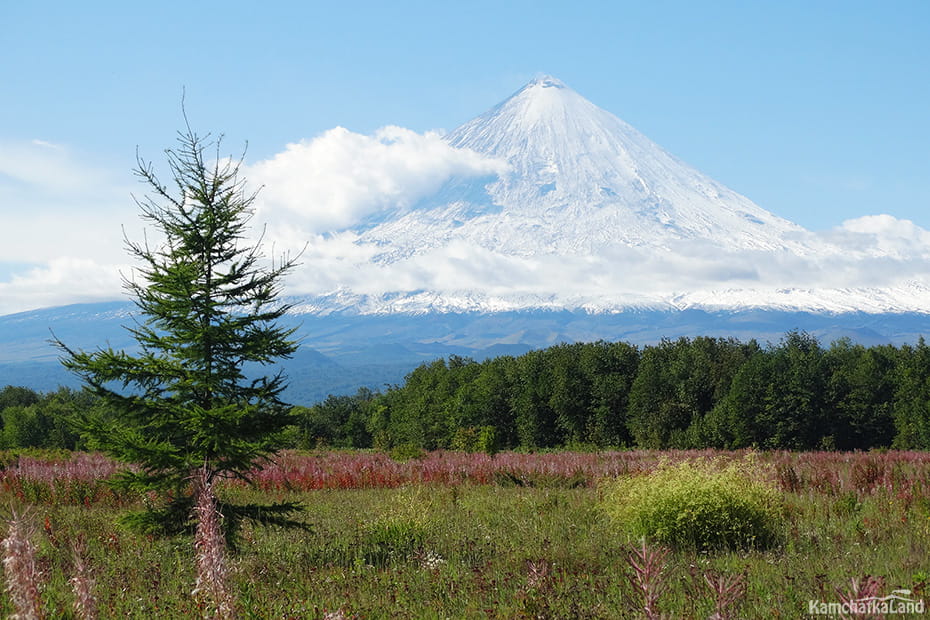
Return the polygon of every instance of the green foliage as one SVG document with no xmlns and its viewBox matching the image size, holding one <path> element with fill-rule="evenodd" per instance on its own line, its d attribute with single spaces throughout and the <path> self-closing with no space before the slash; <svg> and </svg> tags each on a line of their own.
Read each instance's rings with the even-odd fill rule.
<svg viewBox="0 0 930 620">
<path fill-rule="evenodd" d="M 675 341 L 665 340 L 657 346 L 644 348 L 636 377 L 630 389 L 628 420 L 631 433 L 639 446 L 653 448 L 675 447 L 679 448 L 698 447 L 705 441 L 687 432 L 689 428 L 700 425 L 702 420 L 729 392 L 734 376 L 745 362 L 758 348 L 754 341 L 744 346 L 734 340 L 700 337 L 692 340 L 683 337 Z"/>
<path fill-rule="evenodd" d="M 296 436 L 291 447 L 310 449 L 326 446 L 342 448 L 366 447 L 371 445 L 372 438 L 365 422 L 371 417 L 368 409 L 375 396 L 369 389 L 361 388 L 355 395 L 329 396 L 323 401 L 311 407 L 295 407 L 293 413 L 296 423 Z"/>
<path fill-rule="evenodd" d="M 730 388 L 706 418 L 700 432 L 705 444 L 715 447 L 730 448 L 756 447 L 798 449 L 816 449 L 822 447 L 825 437 L 837 429 L 828 396 L 829 370 L 824 351 L 813 337 L 800 332 L 790 332 L 777 346 L 753 352 L 735 373 Z"/>
<path fill-rule="evenodd" d="M 897 433 L 893 442 L 897 448 L 930 449 L 930 347 L 922 337 L 916 346 L 902 346 L 896 370 L 896 386 L 893 411 Z"/>
<path fill-rule="evenodd" d="M 624 477 L 605 484 L 602 506 L 614 523 L 634 539 L 644 537 L 669 546 L 702 550 L 721 549 L 765 549 L 778 542 L 780 529 L 779 493 L 772 486 L 760 480 L 750 465 L 733 463 L 726 465 L 709 461 L 685 462 L 674 465 L 665 465 L 648 474 Z"/>
<path fill-rule="evenodd" d="M 392 442 L 416 444 L 426 449 L 449 448 L 451 437 L 456 427 L 456 396 L 460 388 L 475 379 L 481 367 L 471 359 L 453 356 L 448 361 L 440 359 L 418 367 L 407 376 L 405 389 L 392 391 L 388 399 L 390 410 L 391 432 Z"/>
<path fill-rule="evenodd" d="M 20 406 L 11 406 L 3 410 L 2 415 L 3 428 L 2 433 L 2 444 L 4 448 L 21 447 L 41 447 L 47 432 L 48 418 L 40 413 L 32 406 L 28 407 Z"/>
<path fill-rule="evenodd" d="M 422 459 L 427 453 L 420 447 L 414 444 L 408 443 L 403 443 L 393 446 L 390 450 L 390 457 L 394 460 L 400 462 L 404 462 L 412 460 Z"/>
<path fill-rule="evenodd" d="M 34 391 L 26 387 L 8 385 L 0 390 L 0 411 L 12 406 L 18 406 L 27 407 L 35 404 L 40 401 L 40 395 Z"/>
<path fill-rule="evenodd" d="M 2 425 L 0 432 L 0 448 L 57 448 L 73 450 L 82 446 L 80 439 L 70 424 L 71 420 L 80 413 L 94 408 L 97 404 L 91 395 L 64 388 L 45 394 L 39 394 L 23 388 L 7 388 L 0 392 L 0 400 L 9 404 L 0 409 L 0 421 Z"/>
<path fill-rule="evenodd" d="M 479 427 L 458 428 L 452 439 L 451 445 L 452 449 L 473 453 L 482 452 L 488 454 L 493 454 L 497 452 L 497 437 L 496 428 L 492 426 L 483 426 Z"/>
<path fill-rule="evenodd" d="M 626 447 L 664 448 L 741 448 L 863 450 L 891 447 L 922 449 L 930 448 L 930 348 L 922 340 L 915 346 L 861 346 L 842 339 L 825 349 L 811 335 L 796 331 L 768 346 L 720 338 L 682 338 L 640 348 L 621 342 L 561 344 L 517 357 L 504 356 L 479 362 L 458 356 L 426 362 L 409 374 L 404 383 L 377 394 L 363 388 L 353 395 L 332 395 L 315 405 L 291 408 L 289 427 L 275 438 L 278 447 L 312 449 L 319 447 L 390 449 L 395 446 L 487 452 L 512 449 L 533 450 L 585 446 L 595 449 Z M 22 387 L 0 389 L 0 421 L 9 420 L 0 438 L 8 446 L 85 447 L 63 421 L 78 411 L 96 409 L 95 417 L 113 420 L 120 408 L 68 390 L 44 396 Z"/>
<path fill-rule="evenodd" d="M 335 414 L 320 420 L 326 434 L 347 436 L 350 424 L 367 431 L 353 435 L 380 450 L 407 443 L 427 449 L 485 450 L 474 442 L 478 429 L 494 427 L 494 449 L 544 449 L 586 445 L 594 447 L 703 448 L 869 449 L 890 446 L 921 447 L 930 445 L 930 349 L 924 345 L 899 349 L 888 346 L 867 348 L 839 340 L 825 351 L 814 337 L 798 331 L 788 333 L 779 343 L 762 347 L 754 341 L 704 337 L 667 340 L 640 350 L 626 343 L 563 344 L 515 357 L 505 356 L 480 362 L 458 357 L 425 363 L 408 375 L 406 382 L 374 397 L 356 412 L 355 422 L 338 425 Z M 335 397 L 324 402 L 319 412 L 335 411 Z"/>
<path fill-rule="evenodd" d="M 895 348 L 888 346 L 866 348 L 861 345 L 853 345 L 848 339 L 834 342 L 826 353 L 824 361 L 827 367 L 827 390 L 828 410 L 833 414 L 827 416 L 825 433 L 832 438 L 837 449 L 850 450 L 866 445 L 888 446 L 893 442 L 895 429 L 893 415 L 894 389 Z"/>
<path fill-rule="evenodd" d="M 433 525 L 434 500 L 425 491 L 422 487 L 406 487 L 399 490 L 385 509 L 364 524 L 362 534 L 360 557 L 366 564 L 383 568 L 387 563 L 407 560 L 422 547 Z"/>
<path fill-rule="evenodd" d="M 628 428 L 628 404 L 631 385 L 635 378 L 640 360 L 640 351 L 634 346 L 624 342 L 611 343 L 601 341 L 582 347 L 580 363 L 584 374 L 589 378 L 591 397 L 589 414 L 586 421 L 586 433 L 583 442 L 602 447 L 611 446 L 617 447 L 631 444 L 631 438 Z"/>
<path fill-rule="evenodd" d="M 815 338 L 801 332 L 790 332 L 778 347 L 771 353 L 773 370 L 769 379 L 772 383 L 768 392 L 769 398 L 757 424 L 769 430 L 770 435 L 764 447 L 777 446 L 792 449 L 813 449 L 818 447 L 820 440 L 826 433 L 827 404 L 825 400 L 827 380 L 823 359 L 825 353 Z"/>
<path fill-rule="evenodd" d="M 461 385 L 454 396 L 452 407 L 456 434 L 474 429 L 494 428 L 493 447 L 500 445 L 509 446 L 516 445 L 516 429 L 510 404 L 514 390 L 513 375 L 514 357 L 505 356 L 483 362 L 475 376 Z M 487 446 L 479 447 L 468 447 L 461 443 L 456 444 L 453 437 L 453 449 L 488 451 Z"/>
<path fill-rule="evenodd" d="M 281 279 L 294 263 L 288 259 L 268 264 L 258 247 L 245 241 L 254 196 L 245 193 L 236 162 L 220 157 L 219 145 L 188 130 L 180 135 L 178 149 L 166 151 L 175 193 L 160 182 L 152 166 L 140 160 L 136 173 L 152 193 L 138 203 L 144 219 L 156 227 L 156 245 L 145 242 L 126 242 L 131 254 L 142 264 L 125 284 L 140 311 L 129 331 L 140 346 L 138 355 L 103 347 L 93 352 L 74 351 L 58 340 L 65 366 L 80 377 L 100 401 L 103 410 L 83 412 L 76 423 L 91 446 L 139 468 L 126 470 L 118 480 L 123 487 L 162 494 L 168 504 L 152 510 L 172 521 L 178 521 L 189 505 L 195 473 L 209 483 L 218 478 L 244 478 L 280 447 L 280 434 L 292 420 L 288 408 L 279 398 L 286 384 L 280 372 L 249 379 L 275 360 L 289 356 L 296 350 L 291 331 L 279 328 L 275 323 L 289 308 L 277 301 Z M 208 161 L 206 148 L 216 147 L 215 162 Z"/>
</svg>

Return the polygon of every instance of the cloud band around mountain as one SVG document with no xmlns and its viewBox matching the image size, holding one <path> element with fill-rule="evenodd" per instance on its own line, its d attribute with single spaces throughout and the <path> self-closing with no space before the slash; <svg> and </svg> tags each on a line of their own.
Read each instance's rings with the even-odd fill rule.
<svg viewBox="0 0 930 620">
<path fill-rule="evenodd" d="M 911 222 L 885 214 L 854 219 L 824 233 L 806 233 L 805 243 L 827 250 L 805 256 L 763 251 L 722 251 L 711 244 L 687 241 L 666 249 L 615 246 L 599 255 L 546 253 L 522 256 L 452 238 L 386 265 L 372 262 L 383 248 L 365 242 L 350 228 L 383 212 L 404 211 L 433 193 L 451 178 L 474 178 L 506 174 L 506 164 L 465 149 L 452 148 L 437 132 L 420 133 L 388 126 L 367 137 L 338 127 L 316 138 L 292 144 L 276 156 L 247 166 L 243 173 L 252 185 L 262 185 L 255 222 L 269 226 L 265 240 L 281 250 L 306 248 L 301 267 L 289 278 L 287 294 L 319 295 L 342 289 L 373 296 L 434 291 L 450 293 L 468 289 L 496 298 L 527 296 L 576 303 L 604 298 L 635 303 L 658 299 L 710 305 L 751 289 L 779 300 L 790 287 L 802 290 L 857 288 L 887 289 L 930 280 L 930 232 Z M 0 314 L 70 302 L 122 297 L 120 270 L 126 271 L 121 225 L 127 225 L 131 239 L 142 230 L 127 187 L 113 182 L 114 174 L 87 166 L 62 147 L 33 142 L 16 146 L 21 157 L 0 158 L 0 197 L 21 207 L 5 213 L 0 240 L 5 253 L 0 256 L 0 274 Z M 919 308 L 919 298 L 907 302 Z"/>
</svg>

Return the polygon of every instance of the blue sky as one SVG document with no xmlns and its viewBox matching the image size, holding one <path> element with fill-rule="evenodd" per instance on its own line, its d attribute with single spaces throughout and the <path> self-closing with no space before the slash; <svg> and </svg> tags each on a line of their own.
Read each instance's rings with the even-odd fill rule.
<svg viewBox="0 0 930 620">
<path fill-rule="evenodd" d="M 137 188 L 131 175 L 137 145 L 143 155 L 157 160 L 181 124 L 179 104 L 183 87 L 189 116 L 196 128 L 224 133 L 231 151 L 249 141 L 248 162 L 271 158 L 289 143 L 313 138 L 338 125 L 365 135 L 391 124 L 417 131 L 450 130 L 505 98 L 539 73 L 553 74 L 599 106 L 619 116 L 672 153 L 769 210 L 815 231 L 827 230 L 855 217 L 886 213 L 930 229 L 930 3 L 924 1 L 636 2 L 461 2 L 86 2 L 5 3 L 0 39 L 0 216 L 5 220 L 0 237 L 0 287 L 27 266 L 67 260 L 74 269 L 111 258 L 101 247 L 61 254 L 72 237 L 87 243 L 107 235 L 96 224 L 131 224 L 137 217 L 128 192 Z M 25 294 L 1 311 L 61 302 L 61 297 Z"/>
</svg>

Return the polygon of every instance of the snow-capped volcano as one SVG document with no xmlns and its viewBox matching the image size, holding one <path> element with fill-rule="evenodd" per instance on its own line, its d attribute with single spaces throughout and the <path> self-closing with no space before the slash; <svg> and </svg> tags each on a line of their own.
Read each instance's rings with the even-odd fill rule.
<svg viewBox="0 0 930 620">
<path fill-rule="evenodd" d="M 420 202 L 416 207 L 366 231 L 361 240 L 386 246 L 380 260 L 397 260 L 457 239 L 499 253 L 522 256 L 545 254 L 597 254 L 612 246 L 645 247 L 667 249 L 680 240 L 710 241 L 724 249 L 802 249 L 795 238 L 803 229 L 758 207 L 749 200 L 681 162 L 620 119 L 599 108 L 551 76 L 537 79 L 486 113 L 462 125 L 445 137 L 451 146 L 470 150 L 506 163 L 507 170 L 497 178 L 452 178 L 439 193 Z"/>
<path fill-rule="evenodd" d="M 535 79 L 495 107 L 444 136 L 419 136 L 398 128 L 387 128 L 371 140 L 340 128 L 320 138 L 327 156 L 345 157 L 350 141 L 360 156 L 389 164 L 394 176 L 374 172 L 339 179 L 337 195 L 362 196 L 370 206 L 343 210 L 358 216 L 348 224 L 318 208 L 319 219 L 342 223 L 315 237 L 308 248 L 302 289 L 307 293 L 305 311 L 319 313 L 341 310 L 366 314 L 520 310 L 537 308 L 613 312 L 625 309 L 760 308 L 822 312 L 921 312 L 930 307 L 930 232 L 887 215 L 859 218 L 826 233 L 813 233 L 766 210 L 671 155 L 613 114 L 601 109 L 553 77 Z M 267 166 L 294 176 L 302 148 L 312 152 L 315 143 L 297 145 Z M 434 159 L 443 175 L 434 183 L 418 172 Z M 300 214 L 313 199 L 296 193 L 289 212 Z M 274 195 L 276 176 L 260 177 Z M 365 165 L 351 159 L 354 169 L 365 172 Z M 319 157 L 312 161 L 325 166 L 330 159 Z M 382 197 L 367 200 L 377 188 Z"/>
</svg>

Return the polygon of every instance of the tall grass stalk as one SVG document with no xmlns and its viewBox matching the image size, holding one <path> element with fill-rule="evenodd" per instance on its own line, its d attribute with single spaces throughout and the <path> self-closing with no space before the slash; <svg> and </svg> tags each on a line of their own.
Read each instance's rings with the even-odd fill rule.
<svg viewBox="0 0 930 620">
<path fill-rule="evenodd" d="M 192 594 L 195 598 L 204 599 L 206 617 L 222 620 L 235 619 L 235 599 L 228 585 L 229 571 L 226 554 L 226 546 L 221 524 L 222 516 L 217 508 L 212 483 L 206 482 L 205 475 L 198 486 L 195 508 L 197 523 L 194 542 L 196 554 L 197 579 Z"/>
<path fill-rule="evenodd" d="M 703 579 L 713 596 L 715 608 L 714 614 L 710 616 L 709 620 L 726 620 L 736 617 L 729 609 L 744 596 L 746 589 L 746 576 L 742 573 L 727 575 L 711 571 L 703 573 Z"/>
<path fill-rule="evenodd" d="M 665 572 L 668 549 L 662 548 L 650 549 L 643 540 L 640 547 L 634 547 L 628 555 L 627 561 L 633 571 L 629 578 L 629 582 L 642 601 L 642 612 L 645 618 L 650 620 L 661 617 L 658 607 L 658 600 L 668 586 Z"/>
<path fill-rule="evenodd" d="M 885 580 L 881 577 L 867 575 L 858 579 L 854 578 L 850 582 L 850 589 L 845 591 L 837 587 L 835 591 L 844 608 L 854 608 L 855 604 L 866 600 L 880 597 L 885 588 Z M 859 620 L 879 620 L 884 618 L 884 614 L 876 613 L 856 614 L 852 615 L 841 613 L 842 620 L 851 620 L 855 618 Z"/>
<path fill-rule="evenodd" d="M 35 547 L 30 540 L 32 531 L 25 517 L 13 510 L 11 518 L 8 522 L 8 534 L 2 543 L 4 572 L 7 584 L 7 590 L 11 597 L 15 613 L 11 618 L 19 620 L 38 620 L 44 617 L 39 588 L 40 578 L 35 559 Z"/>
<path fill-rule="evenodd" d="M 73 605 L 76 617 L 82 620 L 96 620 L 98 613 L 97 601 L 94 592 L 94 581 L 91 576 L 89 569 L 84 559 L 85 545 L 83 538 L 78 538 L 72 546 L 72 550 L 74 561 L 74 574 L 69 580 L 75 597 Z"/>
</svg>

